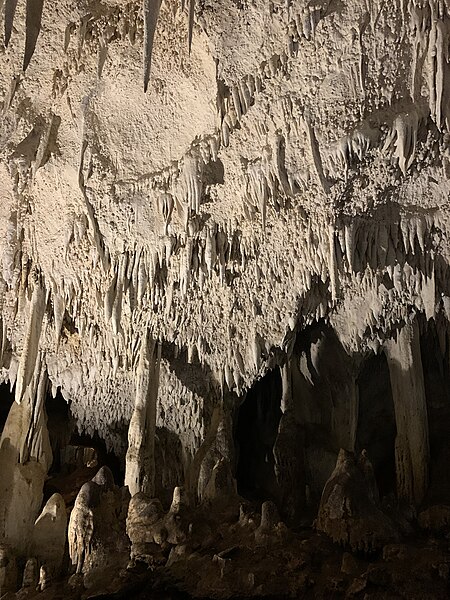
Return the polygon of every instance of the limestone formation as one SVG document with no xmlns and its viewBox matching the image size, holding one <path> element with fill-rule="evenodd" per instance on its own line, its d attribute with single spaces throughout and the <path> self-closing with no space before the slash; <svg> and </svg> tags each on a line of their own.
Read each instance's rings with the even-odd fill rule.
<svg viewBox="0 0 450 600">
<path fill-rule="evenodd" d="M 425 495 L 428 483 L 429 442 L 428 437 L 428 420 L 417 326 L 415 322 L 413 326 L 407 326 L 402 329 L 396 342 L 390 341 L 388 347 L 388 359 L 390 366 L 390 371 L 397 425 L 396 454 L 399 496 L 413 502 L 420 504 Z"/>
<path fill-rule="evenodd" d="M 190 512 L 187 503 L 184 489 L 179 487 L 174 489 L 172 502 L 168 512 L 165 512 L 159 500 L 150 498 L 141 492 L 135 495 L 130 501 L 126 523 L 127 534 L 131 542 L 131 556 L 133 560 L 140 560 L 145 562 L 152 561 L 151 555 L 155 553 L 155 545 L 164 551 L 174 546 L 178 546 L 187 542 L 191 534 Z"/>
<path fill-rule="evenodd" d="M 2 597 L 9 592 L 14 592 L 17 590 L 18 568 L 17 570 L 16 556 L 11 547 L 5 544 L 0 544 L 0 593 Z"/>
<path fill-rule="evenodd" d="M 26 553 L 31 539 L 35 520 L 39 513 L 43 495 L 43 485 L 52 461 L 52 453 L 47 429 L 44 403 L 45 399 L 47 380 L 39 359 L 29 381 L 23 388 L 16 387 L 16 400 L 11 407 L 0 440 L 0 467 L 2 475 L 0 479 L 0 525 L 1 537 L 21 553 Z"/>
<path fill-rule="evenodd" d="M 375 481 L 370 463 L 363 454 L 357 463 L 355 456 L 341 449 L 336 466 L 324 489 L 319 509 L 316 526 L 320 531 L 324 531 L 335 541 L 348 546 L 353 550 L 368 552 L 381 549 L 385 544 L 398 540 L 398 532 L 388 516 L 383 513 L 379 505 Z"/>
<path fill-rule="evenodd" d="M 232 424 L 230 416 L 222 413 L 222 415 L 218 412 L 215 417 L 213 415 L 211 430 L 205 441 L 204 448 L 200 450 L 199 455 L 201 462 L 197 477 L 198 481 L 197 486 L 197 496 L 200 501 L 211 501 L 223 499 L 229 500 L 229 497 L 236 493 L 236 484 L 233 475 L 233 463 L 234 455 L 233 451 Z"/>
<path fill-rule="evenodd" d="M 42 592 L 47 589 L 51 581 L 51 577 L 49 572 L 46 566 L 44 565 L 43 565 L 40 567 L 39 574 L 38 589 Z"/>
<path fill-rule="evenodd" d="M 283 531 L 280 527 L 281 522 L 276 505 L 272 501 L 267 501 L 262 504 L 261 511 L 261 521 L 259 526 L 255 532 L 255 540 L 259 543 L 266 543 L 271 539 L 275 538 Z"/>
<path fill-rule="evenodd" d="M 68 530 L 69 552 L 72 564 L 77 574 L 98 570 L 100 566 L 105 570 L 114 560 L 124 561 L 122 554 L 128 554 L 128 544 L 126 540 L 125 531 L 124 513 L 122 505 L 124 501 L 128 504 L 129 498 L 124 498 L 116 485 L 112 474 L 109 468 L 104 466 L 99 469 L 95 476 L 81 487 L 70 515 Z"/>
<path fill-rule="evenodd" d="M 328 565 L 343 565 L 338 548 L 310 526 L 316 517 L 317 529 L 370 561 L 386 542 L 417 539 L 435 598 L 441 598 L 448 548 L 440 547 L 449 522 L 450 398 L 450 0 L 0 0 L 0 593 L 30 595 L 35 586 L 50 596 L 126 595 L 144 577 L 139 562 L 155 567 L 193 596 L 352 597 L 399 574 L 414 552 L 410 546 L 388 566 L 338 570 L 332 577 L 317 569 L 317 556 Z M 437 532 L 441 536 L 431 550 L 423 540 Z M 414 598 L 406 576 L 400 595 Z"/>
<path fill-rule="evenodd" d="M 161 349 L 156 350 L 158 356 L 154 356 L 155 344 L 144 340 L 141 350 L 137 376 L 135 408 L 130 421 L 128 436 L 128 448 L 126 458 L 126 468 L 125 483 L 128 487 L 132 496 L 139 492 L 150 494 L 154 493 L 155 465 L 155 457 L 156 409 L 159 380 L 159 369 Z"/>
<path fill-rule="evenodd" d="M 91 544 L 94 528 L 94 512 L 100 502 L 100 490 L 98 485 L 91 481 L 83 485 L 76 499 L 75 504 L 71 513 L 68 529 L 69 549 L 70 556 L 72 563 L 76 569 L 76 573 L 81 573 L 85 562 L 89 555 L 91 550 Z"/>
<path fill-rule="evenodd" d="M 23 574 L 22 585 L 23 588 L 27 588 L 36 589 L 39 581 L 39 571 L 38 562 L 36 558 L 29 558 L 26 563 Z"/>
<path fill-rule="evenodd" d="M 305 506 L 305 478 L 304 455 L 304 433 L 296 421 L 292 410 L 286 410 L 281 417 L 277 436 L 273 450 L 275 461 L 275 473 L 280 494 L 280 505 L 284 514 L 290 519 L 299 518 Z"/>
<path fill-rule="evenodd" d="M 155 499 L 152 500 L 140 491 L 132 497 L 129 505 L 126 523 L 126 528 L 127 534 L 131 542 L 131 559 L 137 559 L 144 560 L 151 555 L 151 551 L 155 544 L 161 545 L 167 540 L 167 534 L 161 522 L 164 513 L 163 508 L 159 500 Z"/>
<path fill-rule="evenodd" d="M 167 533 L 167 542 L 173 545 L 177 545 L 186 541 L 189 531 L 189 509 L 185 489 L 178 487 L 174 489 L 173 498 L 169 511 L 165 517 L 164 522 Z"/>
<path fill-rule="evenodd" d="M 422 511 L 418 516 L 418 522 L 421 528 L 440 533 L 446 532 L 450 527 L 450 506 L 446 505 L 434 505 Z"/>
<path fill-rule="evenodd" d="M 32 534 L 31 555 L 37 559 L 40 565 L 44 565 L 49 575 L 59 575 L 61 571 L 66 545 L 67 533 L 67 518 L 65 502 L 59 494 L 53 494 L 47 502 L 35 523 Z"/>
<path fill-rule="evenodd" d="M 211 472 L 211 476 L 204 490 L 204 500 L 211 502 L 229 502 L 231 497 L 235 496 L 236 492 L 236 482 L 234 478 L 232 465 L 228 459 L 222 458 L 217 461 L 214 465 Z"/>
</svg>

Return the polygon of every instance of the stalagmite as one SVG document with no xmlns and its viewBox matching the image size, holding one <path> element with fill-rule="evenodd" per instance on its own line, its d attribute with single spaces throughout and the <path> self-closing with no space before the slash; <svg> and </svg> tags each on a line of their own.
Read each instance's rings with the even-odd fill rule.
<svg viewBox="0 0 450 600">
<path fill-rule="evenodd" d="M 67 523 L 66 507 L 63 498 L 58 494 L 53 494 L 47 502 L 35 523 L 32 534 L 32 548 L 31 553 L 38 559 L 39 563 L 45 565 L 49 573 L 54 576 L 59 575 L 62 567 L 66 541 Z"/>
<path fill-rule="evenodd" d="M 91 481 L 83 485 L 78 494 L 70 516 L 68 531 L 69 552 L 72 563 L 76 568 L 76 573 L 81 573 L 85 562 L 89 555 L 91 550 L 91 542 L 94 529 L 94 512 L 100 502 L 100 487 L 95 483 Z"/>
<path fill-rule="evenodd" d="M 198 471 L 195 475 L 198 481 L 195 492 L 200 501 L 208 500 L 213 501 L 221 500 L 235 494 L 235 484 L 232 473 L 233 453 L 232 424 L 231 420 L 229 416 L 220 411 L 216 410 L 213 417 L 211 430 L 202 450 L 202 459 Z"/>
<path fill-rule="evenodd" d="M 261 507 L 261 524 L 255 532 L 255 541 L 258 543 L 268 543 L 279 535 L 283 530 L 280 526 L 281 522 L 276 505 L 271 501 L 265 501 Z"/>
<path fill-rule="evenodd" d="M 160 541 L 161 529 L 157 526 L 164 514 L 163 508 L 159 500 L 152 500 L 143 493 L 138 492 L 131 499 L 129 506 L 126 523 L 126 529 L 132 545 L 131 552 L 131 558 L 145 561 L 151 553 L 150 550 L 155 540 Z"/>
<path fill-rule="evenodd" d="M 35 589 L 38 583 L 39 577 L 39 571 L 38 562 L 36 558 L 28 559 L 25 565 L 22 582 L 22 587 L 27 588 L 29 587 Z"/>
<path fill-rule="evenodd" d="M 16 560 L 16 556 L 9 546 L 2 543 L 0 546 L 0 593 L 2 598 L 9 593 L 14 593 L 17 588 L 17 574 L 18 570 Z"/>
<path fill-rule="evenodd" d="M 374 483 L 373 474 L 366 466 L 367 459 L 363 457 L 362 465 L 356 461 L 354 455 L 341 449 L 339 453 L 335 469 L 326 484 L 322 496 L 316 525 L 318 529 L 327 533 L 334 541 L 348 546 L 353 550 L 369 553 L 382 547 L 389 542 L 395 542 L 398 538 L 398 533 L 392 521 L 382 512 L 373 490 Z"/>
</svg>

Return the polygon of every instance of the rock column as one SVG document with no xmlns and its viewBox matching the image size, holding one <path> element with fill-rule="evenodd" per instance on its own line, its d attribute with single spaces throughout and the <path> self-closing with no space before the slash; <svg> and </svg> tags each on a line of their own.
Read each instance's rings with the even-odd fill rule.
<svg viewBox="0 0 450 600">
<path fill-rule="evenodd" d="M 45 407 L 45 397 L 47 389 L 47 374 L 41 360 L 38 356 L 34 374 L 22 397 L 21 403 L 14 402 L 10 410 L 0 441 L 0 538 L 4 538 L 19 554 L 25 554 L 28 549 L 35 520 L 40 511 L 43 495 L 43 485 L 52 461 L 52 454 L 46 422 Z"/>
<path fill-rule="evenodd" d="M 142 492 L 150 496 L 154 495 L 155 448 L 156 414 L 159 380 L 159 375 L 161 352 L 161 346 L 156 344 L 154 340 L 144 338 L 137 373 L 135 408 L 130 422 L 128 434 L 128 450 L 126 456 L 126 464 L 125 483 L 128 487 L 132 498 L 137 492 Z"/>
<path fill-rule="evenodd" d="M 386 351 L 389 366 L 396 421 L 397 433 L 395 448 L 397 483 L 397 492 L 399 497 L 412 503 L 419 504 L 423 499 L 427 488 L 429 452 L 428 421 L 418 329 L 417 322 L 405 326 L 400 332 L 396 341 L 390 341 L 387 346 Z"/>
</svg>

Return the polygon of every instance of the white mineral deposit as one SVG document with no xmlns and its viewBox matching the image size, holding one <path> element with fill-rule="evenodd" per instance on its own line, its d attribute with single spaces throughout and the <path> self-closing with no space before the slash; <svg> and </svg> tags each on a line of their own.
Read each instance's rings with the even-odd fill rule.
<svg viewBox="0 0 450 600">
<path fill-rule="evenodd" d="M 174 599 L 283 598 L 446 600 L 450 589 L 450 0 L 0 0 L 0 596 L 2 600 Z"/>
</svg>

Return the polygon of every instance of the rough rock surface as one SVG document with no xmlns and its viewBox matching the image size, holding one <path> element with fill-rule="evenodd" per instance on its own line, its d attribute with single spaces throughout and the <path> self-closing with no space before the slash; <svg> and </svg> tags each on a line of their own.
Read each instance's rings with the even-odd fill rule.
<svg viewBox="0 0 450 600">
<path fill-rule="evenodd" d="M 296 593 L 297 587 L 264 589 L 261 573 L 251 571 L 251 543 L 267 544 L 277 565 L 277 544 L 289 553 L 295 545 L 287 529 L 310 526 L 319 509 L 318 527 L 353 549 L 378 550 L 390 539 L 421 527 L 424 536 L 448 535 L 450 496 L 447 471 L 450 448 L 450 210 L 450 0 L 141 0 L 0 0 L 0 493 L 0 594 L 37 586 L 51 598 L 55 575 L 70 576 L 70 593 L 118 593 L 130 555 L 135 563 L 166 564 L 174 577 L 185 577 L 190 594 Z M 333 587 L 319 593 L 370 594 L 370 586 L 397 585 L 387 566 L 368 567 L 349 582 L 339 553 Z M 439 545 L 438 559 L 430 549 L 429 560 L 442 581 L 448 581 L 447 550 Z M 187 566 L 190 561 L 211 578 L 212 584 L 195 581 Z M 242 553 L 244 567 L 232 583 L 233 557 Z M 297 588 L 314 586 L 315 565 Z M 309 530 L 312 554 L 322 536 Z M 240 497 L 251 503 L 237 519 Z M 291 555 L 289 573 L 302 569 Z M 350 503 L 352 516 L 336 517 Z M 418 549 L 406 548 L 402 565 Z M 109 579 L 101 565 L 118 572 Z M 349 456 L 363 452 L 359 465 Z"/>
<path fill-rule="evenodd" d="M 115 435 L 114 425 L 129 422 L 135 398 L 135 371 L 147 328 L 164 344 L 157 423 L 179 434 L 186 452 L 195 452 L 206 433 L 212 396 L 221 387 L 240 393 L 264 371 L 275 348 L 288 351 L 293 332 L 319 318 L 329 320 L 347 350 L 376 349 L 419 310 L 429 318 L 450 309 L 447 286 L 446 67 L 447 6 L 445 2 L 347 2 L 247 2 L 193 3 L 195 18 L 190 55 L 187 46 L 187 16 L 177 1 L 162 2 L 153 44 L 150 84 L 144 94 L 142 67 L 144 25 L 141 4 L 107 2 L 47 2 L 39 19 L 18 3 L 10 40 L 2 55 L 2 271 L 3 377 L 17 381 L 17 395 L 26 386 L 38 352 L 43 355 L 52 386 L 61 388 L 81 429 L 99 432 L 118 448 L 125 443 Z M 177 354 L 206 373 L 194 386 L 177 362 Z M 45 297 L 45 306 L 37 308 L 34 276 L 39 276 Z M 38 35 L 31 58 L 22 59 L 31 30 Z M 185 397 L 185 423 L 180 423 L 172 410 Z"/>
<path fill-rule="evenodd" d="M 341 449 L 336 467 L 325 487 L 321 501 L 316 525 L 318 529 L 326 533 L 335 541 L 345 545 L 349 545 L 352 550 L 369 552 L 382 549 L 386 544 L 398 541 L 398 534 L 392 521 L 381 510 L 379 506 L 379 499 L 372 467 L 363 454 L 359 458 L 358 463 L 354 456 Z"/>
</svg>

